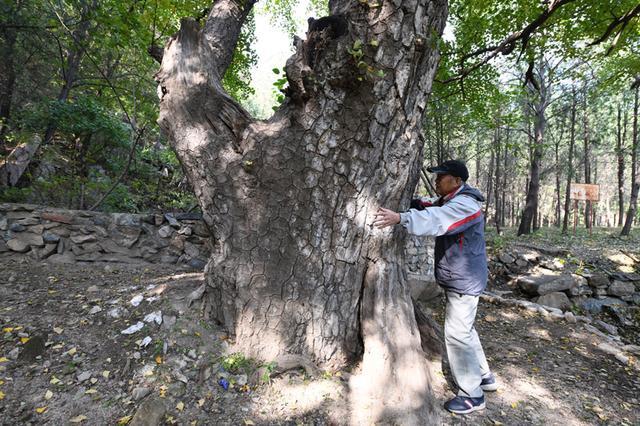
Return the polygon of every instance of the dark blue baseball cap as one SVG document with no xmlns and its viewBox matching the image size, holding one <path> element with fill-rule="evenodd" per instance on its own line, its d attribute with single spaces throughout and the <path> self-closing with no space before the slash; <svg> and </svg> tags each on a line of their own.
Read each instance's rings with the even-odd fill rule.
<svg viewBox="0 0 640 426">
<path fill-rule="evenodd" d="M 456 160 L 449 160 L 442 163 L 437 166 L 432 166 L 426 169 L 430 172 L 438 174 L 447 174 L 451 175 L 455 177 L 460 177 L 465 183 L 469 176 L 469 172 L 466 166 L 462 161 Z"/>
</svg>

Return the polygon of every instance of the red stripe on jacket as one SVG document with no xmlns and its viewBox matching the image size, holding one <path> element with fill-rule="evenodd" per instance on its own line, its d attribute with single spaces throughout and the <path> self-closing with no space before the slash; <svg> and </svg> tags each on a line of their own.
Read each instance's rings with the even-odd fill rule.
<svg viewBox="0 0 640 426">
<path fill-rule="evenodd" d="M 455 229 L 456 228 L 462 226 L 462 225 L 471 221 L 481 216 L 482 214 L 482 210 L 478 210 L 477 212 L 473 214 L 450 225 L 446 232 L 448 232 Z"/>
</svg>

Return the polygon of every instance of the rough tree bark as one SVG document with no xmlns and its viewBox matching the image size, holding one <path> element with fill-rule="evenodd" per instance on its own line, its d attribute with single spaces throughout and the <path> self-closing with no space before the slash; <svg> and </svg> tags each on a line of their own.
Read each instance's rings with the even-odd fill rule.
<svg viewBox="0 0 640 426">
<path fill-rule="evenodd" d="M 324 366 L 342 366 L 361 359 L 361 373 L 351 379 L 352 423 L 367 424 L 390 420 L 414 425 L 434 422 L 434 402 L 430 394 L 429 375 L 402 264 L 402 230 L 380 231 L 369 226 L 377 207 L 406 208 L 416 184 L 421 160 L 421 120 L 438 60 L 437 44 L 446 20 L 446 0 L 430 0 L 385 2 L 374 8 L 360 2 L 330 1 L 331 26 L 316 32 L 312 22 L 306 40 L 295 39 L 296 52 L 285 64 L 289 87 L 287 100 L 269 121 L 257 121 L 224 92 L 220 81 L 230 62 L 241 26 L 254 1 L 217 0 L 202 28 L 193 20 L 183 19 L 180 31 L 166 45 L 157 78 L 161 97 L 159 121 L 192 183 L 215 247 L 206 269 L 211 317 L 225 325 L 235 340 L 235 349 L 266 361 L 287 354 L 301 354 Z"/>
<path fill-rule="evenodd" d="M 620 235 L 629 235 L 636 215 L 638 194 L 640 190 L 640 183 L 638 180 L 637 161 L 638 151 L 638 120 L 639 98 L 640 85 L 637 79 L 634 89 L 634 101 L 632 139 L 631 162 L 631 189 L 629 205 L 624 225 Z"/>
</svg>

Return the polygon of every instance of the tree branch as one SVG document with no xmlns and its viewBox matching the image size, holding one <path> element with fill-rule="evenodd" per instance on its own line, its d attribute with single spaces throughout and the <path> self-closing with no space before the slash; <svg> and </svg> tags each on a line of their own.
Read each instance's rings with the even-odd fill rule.
<svg viewBox="0 0 640 426">
<path fill-rule="evenodd" d="M 222 77 L 231 62 L 233 55 L 242 26 L 253 6 L 257 0 L 220 0 L 214 2 L 202 32 L 204 42 L 214 53 L 216 60 L 218 73 Z"/>
<path fill-rule="evenodd" d="M 537 30 L 561 7 L 576 0 L 556 0 L 551 2 L 545 11 L 538 16 L 535 20 L 519 31 L 513 33 L 497 45 L 489 47 L 485 47 L 464 55 L 461 60 L 461 69 L 460 74 L 443 81 L 438 81 L 444 85 L 464 78 L 482 66 L 486 64 L 499 54 L 508 55 L 513 51 L 517 42 L 522 41 L 521 54 L 524 52 L 533 33 Z M 468 68 L 464 68 L 464 62 L 468 59 L 489 53 L 486 57 Z"/>
<path fill-rule="evenodd" d="M 608 50 L 606 55 L 609 55 L 614 48 L 617 43 L 617 41 L 629 22 L 635 17 L 640 14 L 640 3 L 631 10 L 621 17 L 615 19 L 607 28 L 603 35 L 589 44 L 588 46 L 593 46 L 601 43 L 608 39 L 616 29 L 619 25 L 621 27 L 617 32 L 616 40 Z"/>
<path fill-rule="evenodd" d="M 141 130 L 137 130 L 137 134 L 136 138 L 132 144 L 129 154 L 127 163 L 124 169 L 118 178 L 113 184 L 103 195 L 96 203 L 89 208 L 89 211 L 92 211 L 99 207 L 106 198 L 122 181 L 128 172 L 132 161 L 135 155 L 135 150 L 144 133 L 145 129 L 144 126 Z"/>
</svg>

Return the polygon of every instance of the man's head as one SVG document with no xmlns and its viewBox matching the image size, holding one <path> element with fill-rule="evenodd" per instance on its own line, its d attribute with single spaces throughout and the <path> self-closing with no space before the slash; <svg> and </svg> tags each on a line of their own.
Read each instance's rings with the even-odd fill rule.
<svg viewBox="0 0 640 426">
<path fill-rule="evenodd" d="M 429 172 L 436 173 L 436 191 L 441 197 L 454 191 L 462 185 L 468 178 L 469 174 L 465 164 L 463 162 L 456 160 L 448 160 L 435 167 L 433 166 L 427 169 Z"/>
</svg>

